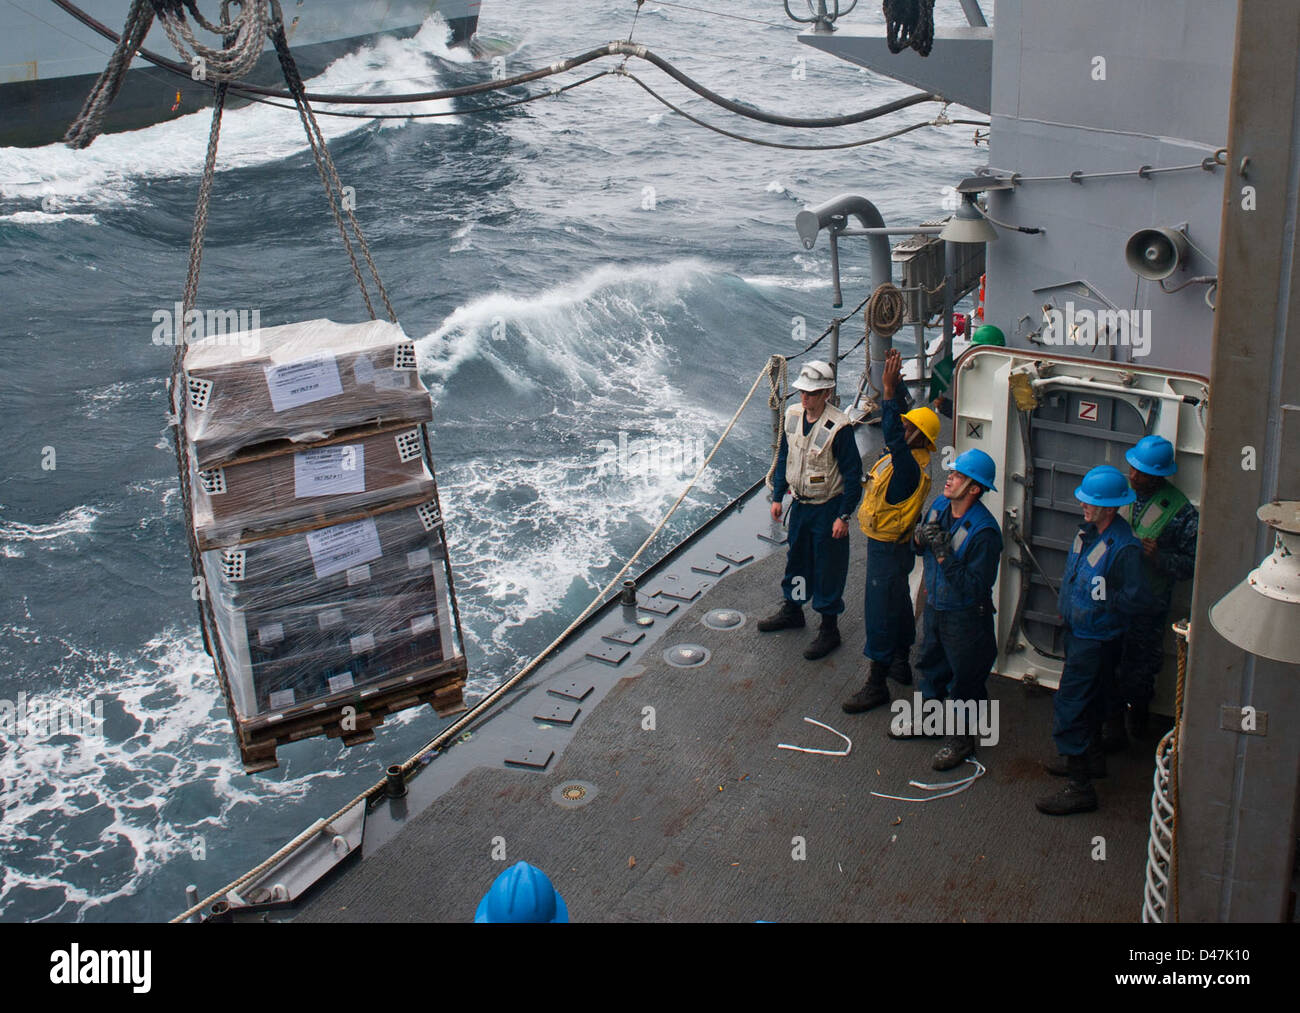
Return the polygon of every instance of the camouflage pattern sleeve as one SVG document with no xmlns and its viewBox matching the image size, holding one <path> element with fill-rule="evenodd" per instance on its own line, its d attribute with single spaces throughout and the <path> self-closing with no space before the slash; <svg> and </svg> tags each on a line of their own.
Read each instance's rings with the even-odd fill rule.
<svg viewBox="0 0 1300 1013">
<path fill-rule="evenodd" d="M 1197 544 L 1199 517 L 1198 510 L 1188 502 L 1178 512 L 1161 533 L 1157 541 L 1158 551 L 1155 562 L 1156 570 L 1176 580 L 1187 580 L 1193 576 Z"/>
</svg>

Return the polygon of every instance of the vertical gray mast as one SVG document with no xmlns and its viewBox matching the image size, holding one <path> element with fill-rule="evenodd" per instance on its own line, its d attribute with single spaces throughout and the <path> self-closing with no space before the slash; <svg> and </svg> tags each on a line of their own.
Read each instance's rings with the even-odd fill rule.
<svg viewBox="0 0 1300 1013">
<path fill-rule="evenodd" d="M 1291 0 L 1251 0 L 1238 6 L 1212 362 L 1212 407 L 1206 445 L 1202 515 L 1192 610 L 1192 635 L 1180 745 L 1177 886 L 1180 921 L 1287 919 L 1294 865 L 1300 745 L 1300 672 L 1297 667 L 1249 655 L 1224 639 L 1210 626 L 1207 610 L 1251 570 L 1271 549 L 1271 533 L 1255 520 L 1256 507 L 1273 499 L 1300 499 L 1300 257 L 1297 250 L 1297 207 L 1300 193 L 1300 15 Z M 1257 731 L 1244 733 L 1238 710 L 1247 705 L 1257 709 Z M 1242 188 L 1253 187 L 1256 211 L 1244 208 L 1251 198 Z"/>
</svg>

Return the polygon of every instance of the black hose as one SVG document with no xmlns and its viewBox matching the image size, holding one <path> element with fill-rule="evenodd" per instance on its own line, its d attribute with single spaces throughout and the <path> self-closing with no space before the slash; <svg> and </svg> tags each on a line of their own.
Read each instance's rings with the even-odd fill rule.
<svg viewBox="0 0 1300 1013">
<path fill-rule="evenodd" d="M 919 93 L 856 113 L 824 118 L 798 118 L 763 112 L 729 100 L 694 80 L 643 46 L 614 41 L 571 58 L 514 77 L 435 91 L 383 96 L 370 96 L 305 93 L 303 98 L 313 103 L 350 104 L 405 104 L 441 100 L 500 90 L 558 74 L 601 58 L 614 55 L 644 59 L 707 100 L 738 115 L 763 122 L 799 128 L 821 128 L 850 125 L 876 118 L 928 101 L 940 101 L 939 97 L 928 93 Z M 93 30 L 115 43 L 120 42 L 120 36 L 68 0 L 52 0 L 56 5 Z M 233 81 L 227 84 L 231 92 L 247 96 L 258 95 L 293 101 L 295 96 L 285 90 Z M 138 56 L 189 80 L 190 68 L 140 47 Z"/>
</svg>

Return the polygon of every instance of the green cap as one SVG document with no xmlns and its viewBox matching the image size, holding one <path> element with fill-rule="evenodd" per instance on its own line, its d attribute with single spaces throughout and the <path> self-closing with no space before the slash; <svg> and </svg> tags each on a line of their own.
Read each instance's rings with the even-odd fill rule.
<svg viewBox="0 0 1300 1013">
<path fill-rule="evenodd" d="M 988 345 L 1005 346 L 1005 338 L 1003 332 L 996 326 L 989 324 L 985 324 L 976 329 L 971 339 L 973 345 Z"/>
</svg>

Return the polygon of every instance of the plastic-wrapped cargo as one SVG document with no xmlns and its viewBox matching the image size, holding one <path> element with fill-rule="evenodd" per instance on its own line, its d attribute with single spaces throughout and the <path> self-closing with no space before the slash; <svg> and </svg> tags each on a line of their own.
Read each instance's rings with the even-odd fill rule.
<svg viewBox="0 0 1300 1013">
<path fill-rule="evenodd" d="M 434 482 L 423 460 L 420 427 L 403 424 L 356 429 L 304 448 L 284 440 L 265 444 L 221 466 L 202 470 L 192 465 L 194 524 L 200 547 L 206 549 L 236 539 L 327 520 L 393 501 L 432 498 Z"/>
<path fill-rule="evenodd" d="M 275 766 L 277 745 L 319 735 L 339 737 L 348 745 L 369 740 L 388 714 L 427 702 L 442 716 L 462 710 L 467 665 L 459 649 L 442 521 L 435 500 L 418 498 L 372 508 L 333 522 L 242 541 L 201 552 L 201 565 L 243 761 L 249 773 Z"/>
<path fill-rule="evenodd" d="M 453 640 L 442 524 L 433 500 L 393 505 L 342 523 L 249 541 L 202 553 L 202 561 L 234 705 L 241 720 L 315 704 L 322 700 L 398 679 L 406 686 L 419 674 L 436 675 L 465 671 Z M 454 697 L 446 696 L 443 703 L 459 706 L 459 684 Z"/>
<path fill-rule="evenodd" d="M 397 324 L 376 320 L 347 325 L 321 319 L 208 338 L 188 345 L 185 354 L 186 431 L 198 469 L 205 470 L 229 462 L 248 449 L 269 441 L 319 442 L 351 427 L 399 422 L 418 423 L 431 420 L 431 400 L 417 373 L 415 346 Z"/>
</svg>

